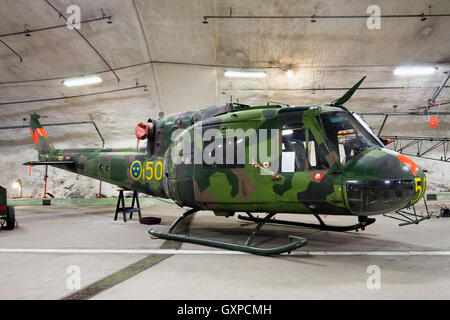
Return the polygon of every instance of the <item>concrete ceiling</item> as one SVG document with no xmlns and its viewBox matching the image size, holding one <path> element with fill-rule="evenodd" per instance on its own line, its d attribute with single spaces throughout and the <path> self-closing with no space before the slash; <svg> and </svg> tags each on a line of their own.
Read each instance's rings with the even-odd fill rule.
<svg viewBox="0 0 450 320">
<path fill-rule="evenodd" d="M 87 87 L 67 88 L 61 85 L 61 79 L 109 70 L 106 64 L 77 33 L 64 27 L 35 33 L 30 37 L 19 35 L 0 38 L 23 57 L 23 62 L 0 42 L 0 102 L 32 100 L 100 92 L 135 86 L 136 82 L 147 85 L 147 91 L 139 89 L 79 98 L 7 105 L 0 105 L 0 126 L 21 125 L 24 118 L 35 111 L 47 117 L 43 122 L 95 120 L 106 139 L 106 146 L 120 146 L 134 144 L 134 127 L 137 122 L 157 117 L 159 112 L 171 113 L 201 108 L 232 99 L 246 104 L 266 104 L 269 100 L 298 105 L 307 105 L 328 103 L 343 94 L 345 90 L 328 90 L 332 88 L 348 88 L 365 75 L 364 87 L 403 87 L 399 89 L 360 90 L 346 106 L 355 111 L 391 111 L 394 104 L 401 110 L 424 105 L 444 78 L 443 71 L 450 70 L 450 17 L 433 17 L 423 21 L 418 18 L 382 19 L 380 30 L 368 30 L 365 19 L 318 19 L 315 24 L 306 19 L 209 19 L 207 24 L 202 23 L 204 15 L 228 15 L 231 7 L 233 15 L 312 15 L 317 6 L 317 15 L 366 15 L 367 8 L 373 1 L 348 0 L 318 1 L 287 1 L 250 0 L 246 1 L 168 0 L 48 0 L 63 14 L 71 4 L 80 6 L 82 20 L 101 17 L 102 11 L 113 16 L 113 25 L 104 20 L 82 24 L 80 32 L 87 38 L 114 69 L 152 61 L 158 62 L 115 71 L 120 78 L 119 84 L 112 72 L 102 72 L 103 84 Z M 1 0 L 0 5 L 0 34 L 33 29 L 63 24 L 64 20 L 43 0 Z M 438 129 L 429 129 L 426 117 L 396 119 L 386 126 L 386 133 L 406 135 L 450 136 L 450 127 L 446 117 L 441 117 Z M 428 13 L 428 5 L 432 6 L 432 13 L 450 13 L 450 0 L 376 1 L 383 14 L 413 14 Z M 48 128 L 54 142 L 58 147 L 99 145 L 95 130 L 87 126 L 78 128 Z M 2 131 L 0 147 L 15 154 L 17 149 L 32 149 L 31 139 L 26 130 L 12 131 Z M 427 64 L 440 68 L 432 76 L 398 77 L 392 74 L 396 65 Z M 267 78 L 238 80 L 223 77 L 223 71 L 233 67 L 267 71 Z M 286 78 L 285 71 L 290 64 L 294 71 L 294 78 Z M 449 100 L 450 92 L 446 87 L 438 100 Z M 376 128 L 380 126 L 382 118 L 367 119 Z M 21 82 L 49 78 L 57 80 Z"/>
</svg>

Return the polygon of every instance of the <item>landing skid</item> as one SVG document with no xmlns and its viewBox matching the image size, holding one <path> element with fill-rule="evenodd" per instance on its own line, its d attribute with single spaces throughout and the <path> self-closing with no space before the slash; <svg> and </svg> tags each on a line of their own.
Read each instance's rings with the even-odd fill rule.
<svg viewBox="0 0 450 320">
<path fill-rule="evenodd" d="M 373 223 L 377 220 L 373 218 L 367 218 L 364 222 L 360 222 L 356 224 L 348 226 L 336 226 L 328 225 L 323 221 L 319 215 L 314 215 L 318 220 L 320 224 L 308 223 L 291 221 L 285 220 L 269 219 L 264 221 L 271 224 L 275 224 L 304 227 L 313 228 L 319 229 L 323 231 L 333 231 L 340 232 L 353 231 L 357 231 L 360 229 L 365 230 L 365 227 Z M 265 220 L 258 217 L 254 217 L 251 213 L 247 213 L 246 212 L 247 216 L 239 215 L 238 218 L 242 220 L 254 222 L 259 222 Z"/>
<path fill-rule="evenodd" d="M 163 239 L 185 242 L 202 245 L 224 249 L 243 252 L 265 256 L 276 255 L 287 252 L 289 253 L 293 250 L 297 249 L 307 244 L 307 239 L 299 237 L 289 236 L 290 243 L 282 246 L 269 248 L 261 248 L 253 246 L 251 244 L 256 234 L 264 224 L 268 222 L 275 214 L 269 214 L 264 218 L 259 218 L 258 225 L 254 228 L 244 244 L 240 244 L 203 238 L 193 237 L 186 235 L 174 234 L 173 232 L 177 226 L 182 220 L 198 211 L 197 209 L 191 209 L 178 218 L 169 228 L 167 232 L 161 232 L 154 230 L 149 230 L 150 235 Z"/>
<path fill-rule="evenodd" d="M 403 226 L 415 224 L 418 224 L 423 221 L 426 220 L 430 219 L 432 217 L 433 213 L 429 211 L 427 203 L 424 194 L 423 198 L 426 214 L 422 213 L 418 213 L 416 210 L 415 205 L 412 205 L 412 211 L 410 207 L 405 210 L 398 210 L 394 212 L 396 213 L 391 214 L 382 214 L 386 217 L 400 221 L 404 222 L 400 223 L 399 226 Z M 394 214 L 398 215 L 394 217 Z"/>
</svg>

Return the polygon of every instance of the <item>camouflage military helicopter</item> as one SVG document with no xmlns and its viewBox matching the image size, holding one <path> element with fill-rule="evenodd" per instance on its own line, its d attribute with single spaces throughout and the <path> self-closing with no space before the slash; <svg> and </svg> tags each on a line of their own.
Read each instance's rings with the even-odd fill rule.
<svg viewBox="0 0 450 320">
<path fill-rule="evenodd" d="M 348 231 L 362 229 L 376 221 L 368 216 L 392 212 L 415 204 L 424 194 L 426 187 L 425 175 L 418 165 L 404 155 L 389 150 L 360 118 L 348 111 L 343 105 L 353 94 L 363 81 L 364 77 L 344 95 L 327 106 L 283 107 L 276 105 L 252 107 L 234 103 L 212 106 L 200 111 L 190 111 L 140 123 L 136 128 L 137 138 L 148 140 L 146 148 L 110 149 L 101 148 L 81 149 L 56 149 L 50 144 L 47 134 L 40 124 L 36 113 L 31 116 L 31 132 L 38 151 L 39 161 L 26 162 L 25 165 L 49 165 L 114 184 L 128 189 L 158 197 L 173 199 L 179 206 L 191 208 L 171 225 L 167 232 L 148 230 L 155 237 L 263 255 L 273 255 L 291 251 L 305 245 L 307 238 L 290 237 L 290 242 L 279 247 L 263 248 L 250 245 L 256 234 L 265 223 L 310 227 L 333 231 Z M 216 216 L 232 216 L 237 212 L 247 213 L 238 218 L 258 223 L 244 244 L 233 243 L 173 233 L 181 221 L 199 210 L 212 210 Z M 325 224 L 318 214 L 356 216 L 359 222 L 349 226 L 333 226 Z M 310 214 L 318 218 L 319 224 L 315 224 L 273 219 L 277 213 Z M 267 213 L 264 218 L 255 217 L 254 213 Z"/>
</svg>

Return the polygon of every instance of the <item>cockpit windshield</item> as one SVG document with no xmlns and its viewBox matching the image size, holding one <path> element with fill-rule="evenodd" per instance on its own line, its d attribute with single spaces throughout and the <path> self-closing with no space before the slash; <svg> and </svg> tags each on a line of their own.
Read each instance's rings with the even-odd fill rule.
<svg viewBox="0 0 450 320">
<path fill-rule="evenodd" d="M 343 165 L 355 156 L 367 148 L 380 147 L 378 143 L 364 127 L 359 123 L 349 114 L 343 111 L 334 111 L 321 114 L 321 119 L 328 139 L 336 148 L 339 154 L 340 160 Z"/>
</svg>

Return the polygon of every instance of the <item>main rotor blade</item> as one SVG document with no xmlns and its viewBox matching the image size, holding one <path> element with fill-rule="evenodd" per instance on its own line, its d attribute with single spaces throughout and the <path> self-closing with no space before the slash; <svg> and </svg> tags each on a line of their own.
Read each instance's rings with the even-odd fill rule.
<svg viewBox="0 0 450 320">
<path fill-rule="evenodd" d="M 365 79 L 366 77 L 365 75 L 361 80 L 356 83 L 351 89 L 346 92 L 343 96 L 336 100 L 331 103 L 334 106 L 340 106 L 342 105 L 349 100 L 361 84 Z"/>
</svg>

